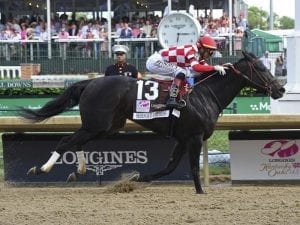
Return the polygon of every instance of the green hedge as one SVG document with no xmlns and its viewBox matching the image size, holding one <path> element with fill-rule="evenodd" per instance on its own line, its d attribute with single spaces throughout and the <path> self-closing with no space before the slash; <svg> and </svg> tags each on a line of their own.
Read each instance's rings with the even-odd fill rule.
<svg viewBox="0 0 300 225">
<path fill-rule="evenodd" d="M 65 89 L 63 88 L 10 88 L 6 89 L 0 89 L 0 96 L 6 97 L 9 96 L 45 96 L 58 95 L 62 93 Z"/>
</svg>

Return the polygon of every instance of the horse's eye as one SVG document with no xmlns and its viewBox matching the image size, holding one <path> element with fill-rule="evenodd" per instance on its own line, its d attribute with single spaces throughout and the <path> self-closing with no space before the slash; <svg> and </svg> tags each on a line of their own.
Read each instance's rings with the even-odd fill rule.
<svg viewBox="0 0 300 225">
<path fill-rule="evenodd" d="M 263 63 L 259 62 L 255 64 L 257 69 L 262 72 L 266 72 L 267 70 L 267 69 L 264 65 Z"/>
</svg>

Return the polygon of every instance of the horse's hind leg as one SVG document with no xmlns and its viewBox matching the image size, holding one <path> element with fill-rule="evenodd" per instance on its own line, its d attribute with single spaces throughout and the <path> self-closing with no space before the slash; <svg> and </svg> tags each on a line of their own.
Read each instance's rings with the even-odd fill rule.
<svg viewBox="0 0 300 225">
<path fill-rule="evenodd" d="M 190 138 L 189 143 L 189 158 L 191 170 L 191 172 L 194 182 L 194 184 L 196 191 L 197 194 L 203 194 L 204 192 L 201 185 L 200 176 L 200 171 L 199 164 L 200 156 L 202 145 L 202 137 L 200 136 L 194 136 Z"/>
<path fill-rule="evenodd" d="M 52 154 L 48 161 L 39 168 L 35 167 L 31 168 L 28 172 L 28 174 L 33 174 L 48 173 L 52 168 L 61 155 L 62 154 L 67 150 L 72 148 L 73 146 L 77 146 L 77 150 L 84 144 L 99 134 L 99 131 L 96 131 L 92 132 L 81 128 L 77 131 L 71 135 L 66 137 L 63 137 L 58 144 L 55 150 Z M 77 151 L 77 156 L 80 163 L 81 161 L 81 165 L 82 167 L 82 162 L 85 162 L 84 155 L 83 151 Z M 81 168 L 81 169 L 80 173 L 85 168 Z"/>
<path fill-rule="evenodd" d="M 177 143 L 174 149 L 171 157 L 166 168 L 162 170 L 157 173 L 150 175 L 142 175 L 138 178 L 133 177 L 135 178 L 132 180 L 136 180 L 142 182 L 149 182 L 153 180 L 157 179 L 161 177 L 169 174 L 174 171 L 177 167 L 182 157 L 186 151 L 186 145 L 182 143 Z"/>
</svg>

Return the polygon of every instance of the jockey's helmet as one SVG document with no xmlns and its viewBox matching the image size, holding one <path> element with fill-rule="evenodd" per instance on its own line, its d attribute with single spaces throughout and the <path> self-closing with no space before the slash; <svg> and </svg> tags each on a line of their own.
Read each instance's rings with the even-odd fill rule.
<svg viewBox="0 0 300 225">
<path fill-rule="evenodd" d="M 200 37 L 197 42 L 197 47 L 199 48 L 203 48 L 203 47 L 207 49 L 216 50 L 217 50 L 217 46 L 216 42 L 212 37 L 208 36 L 202 36 L 204 37 Z"/>
</svg>

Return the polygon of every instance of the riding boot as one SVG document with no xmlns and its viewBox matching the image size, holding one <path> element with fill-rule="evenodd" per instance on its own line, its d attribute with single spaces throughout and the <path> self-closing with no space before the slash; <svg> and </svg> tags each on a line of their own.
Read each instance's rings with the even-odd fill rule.
<svg viewBox="0 0 300 225">
<path fill-rule="evenodd" d="M 178 78 L 176 78 L 174 79 L 169 92 L 169 98 L 166 103 L 167 108 L 174 108 L 179 109 L 185 106 L 186 105 L 184 101 L 181 101 L 177 102 L 177 97 L 179 92 L 179 88 L 181 84 L 182 80 Z"/>
</svg>

